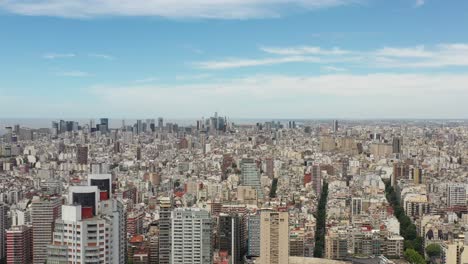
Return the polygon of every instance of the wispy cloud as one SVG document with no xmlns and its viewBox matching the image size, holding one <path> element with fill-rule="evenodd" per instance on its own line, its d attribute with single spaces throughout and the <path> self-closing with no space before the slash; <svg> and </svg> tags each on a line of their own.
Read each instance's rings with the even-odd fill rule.
<svg viewBox="0 0 468 264">
<path fill-rule="evenodd" d="M 322 72 L 323 71 L 334 72 L 342 72 L 347 71 L 347 69 L 339 67 L 331 66 L 325 66 L 321 67 Z"/>
<path fill-rule="evenodd" d="M 193 63 L 194 67 L 201 69 L 218 70 L 236 68 L 274 65 L 288 63 L 341 64 L 341 65 L 378 68 L 431 68 L 454 67 L 468 67 L 468 44 L 462 43 L 450 43 L 428 46 L 419 45 L 408 47 L 391 47 L 389 46 L 374 50 L 361 51 L 357 50 L 348 50 L 337 48 L 328 49 L 314 46 L 286 47 L 260 47 L 261 51 L 270 55 L 270 57 L 252 58 L 229 58 L 209 61 L 205 61 Z"/>
<path fill-rule="evenodd" d="M 235 68 L 268 65 L 272 65 L 279 64 L 297 62 L 320 62 L 320 59 L 316 57 L 302 56 L 288 56 L 286 57 L 273 58 L 251 59 L 246 59 L 238 58 L 240 59 L 233 58 L 225 60 L 215 61 L 211 61 L 199 62 L 194 64 L 196 68 L 203 69 L 209 69 L 214 70 Z"/>
<path fill-rule="evenodd" d="M 89 57 L 98 58 L 108 60 L 114 60 L 115 58 L 116 57 L 106 54 L 98 54 L 94 53 L 92 54 L 88 54 Z"/>
<path fill-rule="evenodd" d="M 59 72 L 56 74 L 60 76 L 75 77 L 86 77 L 93 76 L 90 73 L 82 71 L 72 70 L 74 71 L 67 71 Z"/>
<path fill-rule="evenodd" d="M 415 7 L 420 7 L 424 5 L 425 4 L 425 0 L 416 0 L 415 3 Z"/>
<path fill-rule="evenodd" d="M 5 1 L 0 1 L 0 8 L 15 14 L 35 16 L 52 16 L 72 18 L 88 18 L 100 16 L 156 16 L 170 18 L 196 18 L 219 19 L 242 19 L 272 17 L 277 17 L 282 15 L 287 11 L 297 11 L 310 10 L 340 6 L 352 4 L 360 0 L 215 0 L 180 0 L 176 1 L 160 0 L 144 0 L 122 1 L 96 0 L 75 0 L 71 1 L 57 0 L 38 0 L 34 1 L 26 0 L 7 0 Z"/>
<path fill-rule="evenodd" d="M 146 77 L 148 78 L 138 79 L 133 82 L 142 84 L 145 83 L 151 83 L 159 80 L 159 78 L 155 77 Z"/>
<path fill-rule="evenodd" d="M 73 53 L 47 53 L 43 55 L 44 60 L 45 59 L 53 59 L 70 58 L 75 57 L 77 56 Z"/>
<path fill-rule="evenodd" d="M 288 47 L 284 48 L 274 47 L 261 47 L 260 49 L 265 52 L 267 53 L 281 55 L 341 55 L 350 53 L 350 52 L 336 47 L 332 49 L 326 50 L 328 49 L 323 49 L 319 47 L 313 46 L 301 46 L 299 47 Z"/>
</svg>

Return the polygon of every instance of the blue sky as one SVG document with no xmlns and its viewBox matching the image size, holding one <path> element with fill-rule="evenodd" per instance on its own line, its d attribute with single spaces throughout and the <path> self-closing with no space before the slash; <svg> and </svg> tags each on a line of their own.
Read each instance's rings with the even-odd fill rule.
<svg viewBox="0 0 468 264">
<path fill-rule="evenodd" d="M 468 118 L 468 1 L 416 0 L 192 0 L 68 0 L 0 0 L 0 117 L 98 117 L 125 118 L 165 116 L 171 118 L 196 118 L 217 111 L 225 115 L 244 118 Z"/>
</svg>

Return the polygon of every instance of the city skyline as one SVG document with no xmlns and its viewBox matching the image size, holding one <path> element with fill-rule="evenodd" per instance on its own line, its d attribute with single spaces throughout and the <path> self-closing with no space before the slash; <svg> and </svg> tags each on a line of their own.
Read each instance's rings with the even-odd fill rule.
<svg viewBox="0 0 468 264">
<path fill-rule="evenodd" d="M 0 117 L 16 118 L 106 116 L 113 118 L 135 118 L 141 116 L 163 116 L 169 118 L 197 118 L 213 111 L 222 112 L 237 118 L 337 118 L 341 119 L 410 118 L 468 118 L 467 98 L 468 37 L 463 32 L 468 19 L 464 12 L 468 4 L 463 2 L 447 3 L 439 1 L 351 1 L 339 0 L 217 1 L 180 1 L 176 4 L 163 1 L 133 1 L 131 6 L 124 1 L 111 5 L 105 1 L 92 1 L 93 9 L 80 0 L 60 4 L 56 1 L 34 1 L 0 1 L 0 29 L 2 36 L 0 75 Z"/>
</svg>

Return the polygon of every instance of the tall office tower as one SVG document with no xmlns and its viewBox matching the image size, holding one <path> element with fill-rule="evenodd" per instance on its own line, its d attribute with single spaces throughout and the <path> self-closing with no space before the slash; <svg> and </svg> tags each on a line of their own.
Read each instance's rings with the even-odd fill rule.
<svg viewBox="0 0 468 264">
<path fill-rule="evenodd" d="M 142 120 L 137 120 L 136 129 L 137 127 L 136 132 L 136 134 L 141 134 L 143 131 L 143 125 Z"/>
<path fill-rule="evenodd" d="M 6 230 L 6 242 L 7 246 L 6 253 L 6 263 L 9 264 L 32 263 L 32 226 L 24 225 L 20 225 L 18 226 L 12 226 L 10 229 Z"/>
<path fill-rule="evenodd" d="M 163 119 L 164 118 L 160 117 L 158 119 L 158 127 L 159 131 L 163 131 L 164 125 Z"/>
<path fill-rule="evenodd" d="M 69 263 L 73 264 L 84 263 L 120 263 L 114 261 L 112 258 L 113 247 L 112 249 L 112 226 L 110 222 L 98 217 L 94 216 L 80 204 L 76 205 L 66 205 L 62 206 L 62 218 L 55 221 L 55 230 L 53 233 L 53 241 L 48 247 L 48 252 L 47 263 Z"/>
<path fill-rule="evenodd" d="M 58 135 L 59 131 L 59 123 L 55 121 L 53 121 L 52 124 L 52 129 L 51 131 L 53 137 L 54 135 L 54 137 Z"/>
<path fill-rule="evenodd" d="M 151 132 L 155 132 L 156 128 L 155 119 L 150 119 L 149 122 L 149 128 Z"/>
<path fill-rule="evenodd" d="M 159 200 L 160 205 L 159 218 L 159 264 L 170 264 L 171 252 L 171 214 L 173 206 L 171 198 L 167 197 L 164 197 Z"/>
<path fill-rule="evenodd" d="M 261 211 L 260 224 L 260 264 L 289 264 L 289 235 L 288 212 L 279 212 L 267 210 Z"/>
<path fill-rule="evenodd" d="M 0 259 L 2 259 L 6 257 L 6 247 L 5 234 L 5 230 L 8 229 L 8 209 L 9 209 L 7 205 L 1 202 L 0 207 Z"/>
<path fill-rule="evenodd" d="M 321 165 L 315 164 L 312 167 L 312 172 L 311 170 L 312 176 L 312 186 L 317 196 L 319 196 L 321 195 L 322 187 L 322 180 L 320 166 Z"/>
<path fill-rule="evenodd" d="M 86 165 L 88 162 L 88 147 L 86 146 L 78 146 L 77 149 L 77 163 L 82 165 Z"/>
<path fill-rule="evenodd" d="M 101 118 L 100 120 L 100 124 L 99 128 L 101 133 L 103 134 L 107 134 L 109 131 L 109 119 L 107 118 Z"/>
<path fill-rule="evenodd" d="M 246 224 L 244 215 L 232 213 L 230 214 L 220 213 L 218 220 L 218 249 L 221 250 L 227 251 L 231 259 L 230 263 L 235 264 L 239 264 L 243 263 L 243 257 L 246 252 Z"/>
<path fill-rule="evenodd" d="M 51 243 L 52 239 L 52 233 L 55 227 L 55 220 L 61 217 L 61 208 L 62 200 L 56 197 L 44 198 L 34 197 L 31 204 L 31 219 L 33 231 L 33 264 L 43 264 L 47 257 L 47 246 Z"/>
<path fill-rule="evenodd" d="M 273 178 L 274 176 L 274 162 L 273 158 L 269 157 L 270 158 L 266 158 L 266 174 L 269 178 Z"/>
<path fill-rule="evenodd" d="M 400 137 L 393 137 L 392 147 L 393 153 L 401 153 L 402 138 Z"/>
<path fill-rule="evenodd" d="M 463 206 L 467 205 L 466 188 L 467 187 L 463 184 L 453 183 L 449 183 L 446 190 L 447 196 L 447 205 L 448 207 L 459 206 Z"/>
<path fill-rule="evenodd" d="M 176 264 L 199 264 L 212 263 L 212 247 L 211 232 L 212 224 L 209 212 L 198 208 L 176 208 L 172 213 L 172 235 L 171 258 L 171 263 Z"/>
<path fill-rule="evenodd" d="M 339 125 L 338 120 L 334 120 L 333 123 L 333 132 L 336 133 L 337 133 L 339 129 Z"/>
<path fill-rule="evenodd" d="M 251 186 L 256 188 L 257 192 L 257 196 L 258 198 L 263 199 L 263 192 L 261 186 L 260 178 L 260 174 L 256 163 L 254 159 L 250 158 L 245 158 L 241 160 L 241 185 L 246 186 Z"/>
</svg>

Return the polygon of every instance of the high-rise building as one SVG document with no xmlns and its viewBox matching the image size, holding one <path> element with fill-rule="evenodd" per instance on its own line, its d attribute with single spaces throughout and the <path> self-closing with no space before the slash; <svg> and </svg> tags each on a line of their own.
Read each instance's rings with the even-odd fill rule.
<svg viewBox="0 0 468 264">
<path fill-rule="evenodd" d="M 171 198 L 164 197 L 159 200 L 160 205 L 159 218 L 159 264 L 170 264 L 171 254 L 171 213 L 173 206 Z"/>
<path fill-rule="evenodd" d="M 312 185 L 313 189 L 318 197 L 321 195 L 322 187 L 322 181 L 320 165 L 319 164 L 315 164 L 311 166 L 313 167 L 312 168 L 311 172 L 312 176 Z"/>
<path fill-rule="evenodd" d="M 52 239 L 52 233 L 55 227 L 55 220 L 61 217 L 61 210 L 62 200 L 56 197 L 44 198 L 34 197 L 31 204 L 31 217 L 33 237 L 33 264 L 42 264 L 46 261 L 47 255 L 47 246 L 51 243 Z"/>
<path fill-rule="evenodd" d="M 394 137 L 393 139 L 392 146 L 393 154 L 394 152 L 396 154 L 401 153 L 402 138 L 400 137 Z"/>
<path fill-rule="evenodd" d="M 265 166 L 266 174 L 269 178 L 273 178 L 274 176 L 274 159 L 270 157 L 268 158 L 266 158 L 265 163 L 266 163 Z"/>
<path fill-rule="evenodd" d="M 99 129 L 102 135 L 103 134 L 107 134 L 109 131 L 109 119 L 107 118 L 101 118 L 100 121 Z"/>
<path fill-rule="evenodd" d="M 8 229 L 8 209 L 9 209 L 7 205 L 3 203 L 0 203 L 0 259 L 4 259 L 6 255 L 6 251 L 5 230 Z"/>
<path fill-rule="evenodd" d="M 48 252 L 47 263 L 53 264 L 70 263 L 74 264 L 83 263 L 120 263 L 112 261 L 112 226 L 110 222 L 102 218 L 89 215 L 83 206 L 79 204 L 77 205 L 66 205 L 62 206 L 62 218 L 55 221 L 55 229 L 53 237 L 53 241 L 48 247 Z"/>
<path fill-rule="evenodd" d="M 241 160 L 241 185 L 254 187 L 257 191 L 257 197 L 261 199 L 263 198 L 263 191 L 261 187 L 260 176 L 256 161 L 253 159 L 249 158 L 245 158 Z"/>
<path fill-rule="evenodd" d="M 171 258 L 171 263 L 176 264 L 197 264 L 212 263 L 212 243 L 211 234 L 212 224 L 209 212 L 198 208 L 176 208 L 172 213 L 172 235 Z"/>
<path fill-rule="evenodd" d="M 21 225 L 17 226 L 12 226 L 10 229 L 6 230 L 6 242 L 7 246 L 6 253 L 6 263 L 10 264 L 31 263 L 33 259 L 32 250 L 33 241 L 32 232 L 32 226 L 26 225 Z"/>
<path fill-rule="evenodd" d="M 251 215 L 249 215 L 248 224 L 248 248 L 247 255 L 250 256 L 260 256 L 260 213 L 256 212 L 258 213 Z"/>
<path fill-rule="evenodd" d="M 70 204 L 75 205 L 82 205 L 83 208 L 86 208 L 91 211 L 92 215 L 97 215 L 98 203 L 100 199 L 100 194 L 99 190 L 97 186 L 71 186 L 69 189 L 69 195 L 68 200 Z"/>
<path fill-rule="evenodd" d="M 260 264 L 285 264 L 289 263 L 289 233 L 288 212 L 280 212 L 268 210 L 263 210 L 260 215 L 260 230 L 261 228 L 260 237 Z"/>
<path fill-rule="evenodd" d="M 338 120 L 334 120 L 333 123 L 333 132 L 336 133 L 338 132 L 339 128 L 339 124 Z"/>
<path fill-rule="evenodd" d="M 136 134 L 141 134 L 143 131 L 143 125 L 142 120 L 137 120 L 136 130 Z"/>
<path fill-rule="evenodd" d="M 164 118 L 160 117 L 158 119 L 158 127 L 159 131 L 163 131 L 164 127 L 164 124 L 163 119 Z"/>
<path fill-rule="evenodd" d="M 88 147 L 86 146 L 78 146 L 77 149 L 77 163 L 82 165 L 86 165 L 88 162 Z"/>
<path fill-rule="evenodd" d="M 450 183 L 449 183 L 446 190 L 447 196 L 447 205 L 448 207 L 459 206 L 463 206 L 467 205 L 466 187 L 464 184 Z"/>
<path fill-rule="evenodd" d="M 243 263 L 243 257 L 246 252 L 246 224 L 244 215 L 234 213 L 230 214 L 220 213 L 218 220 L 218 249 L 220 250 L 227 251 L 230 256 L 230 263 L 235 264 L 239 264 Z"/>
</svg>

